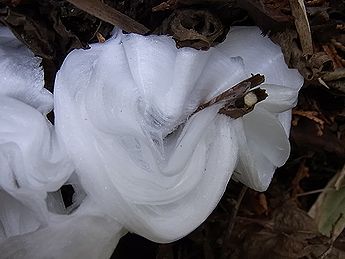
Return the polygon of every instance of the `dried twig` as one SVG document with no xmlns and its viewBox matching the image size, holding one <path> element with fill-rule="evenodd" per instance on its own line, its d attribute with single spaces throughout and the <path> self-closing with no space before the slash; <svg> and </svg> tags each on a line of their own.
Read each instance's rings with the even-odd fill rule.
<svg viewBox="0 0 345 259">
<path fill-rule="evenodd" d="M 264 75 L 256 74 L 245 80 L 244 80 L 205 103 L 200 105 L 190 116 L 190 117 L 204 109 L 217 103 L 223 103 L 223 107 L 218 112 L 226 115 L 230 117 L 235 119 L 240 117 L 253 110 L 255 104 L 263 100 L 267 97 L 265 90 L 258 88 L 250 91 L 250 89 L 264 82 Z M 245 98 L 249 94 L 253 94 L 257 100 L 250 105 L 246 105 Z"/>
<path fill-rule="evenodd" d="M 140 34 L 146 34 L 150 30 L 143 25 L 137 22 L 131 18 L 123 14 L 122 13 L 98 0 L 66 0 L 78 8 L 98 18 L 115 26 L 117 26 L 124 30 L 128 32 L 132 32 Z"/>
<path fill-rule="evenodd" d="M 303 0 L 289 0 L 292 13 L 295 19 L 295 24 L 299 37 L 303 52 L 304 55 L 312 55 L 313 53 L 313 48 L 311 32 L 308 19 L 307 16 L 305 6 Z"/>
<path fill-rule="evenodd" d="M 254 109 L 255 104 L 265 99 L 267 95 L 264 90 L 258 88 L 251 91 L 249 90 L 259 85 L 264 82 L 264 75 L 257 74 L 239 83 L 233 87 L 229 89 L 207 102 L 199 106 L 193 114 L 194 114 L 214 104 L 223 102 L 224 104 L 223 108 L 220 109 L 219 113 L 227 115 L 233 118 L 237 118 L 242 116 Z M 250 104 L 246 103 L 245 97 L 250 93 L 252 93 L 256 99 L 256 101 Z"/>
</svg>

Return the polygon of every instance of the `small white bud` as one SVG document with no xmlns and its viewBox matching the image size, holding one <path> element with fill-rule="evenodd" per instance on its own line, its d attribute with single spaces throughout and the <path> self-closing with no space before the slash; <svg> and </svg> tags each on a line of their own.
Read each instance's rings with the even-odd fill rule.
<svg viewBox="0 0 345 259">
<path fill-rule="evenodd" d="M 258 101 L 258 99 L 255 93 L 254 92 L 251 92 L 247 93 L 244 97 L 244 102 L 246 106 L 251 107 L 257 103 Z"/>
</svg>

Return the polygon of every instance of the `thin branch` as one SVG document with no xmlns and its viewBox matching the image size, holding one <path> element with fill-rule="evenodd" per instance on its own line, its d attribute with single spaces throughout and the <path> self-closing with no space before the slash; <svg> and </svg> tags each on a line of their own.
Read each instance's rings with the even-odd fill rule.
<svg viewBox="0 0 345 259">
<path fill-rule="evenodd" d="M 109 6 L 98 0 L 66 0 L 78 8 L 102 20 L 120 28 L 127 32 L 131 32 L 141 34 L 147 34 L 150 30 L 146 27 L 133 19 L 125 15 L 113 8 Z"/>
<path fill-rule="evenodd" d="M 303 54 L 308 55 L 312 55 L 313 53 L 313 46 L 311 32 L 309 23 L 304 2 L 303 0 L 289 0 L 291 11 L 295 19 L 295 23 L 296 29 L 298 33 L 301 45 L 303 52 Z"/>
<path fill-rule="evenodd" d="M 238 118 L 251 111 L 254 107 L 254 105 L 249 107 L 246 106 L 243 99 L 246 94 L 253 88 L 263 83 L 265 79 L 263 75 L 256 74 L 247 79 L 240 82 L 234 86 L 217 96 L 213 98 L 209 101 L 205 103 L 200 105 L 192 115 L 208 107 L 217 103 L 224 102 L 224 107 L 218 112 L 227 115 L 233 118 Z M 264 100 L 267 96 L 264 90 L 259 88 L 251 91 L 258 97 L 257 102 Z"/>
</svg>

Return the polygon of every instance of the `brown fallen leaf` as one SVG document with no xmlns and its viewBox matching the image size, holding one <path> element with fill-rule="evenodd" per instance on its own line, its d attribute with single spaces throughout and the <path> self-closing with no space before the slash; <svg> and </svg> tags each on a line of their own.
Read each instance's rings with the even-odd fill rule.
<svg viewBox="0 0 345 259">
<path fill-rule="evenodd" d="M 265 193 L 260 193 L 250 189 L 247 192 L 244 203 L 245 203 L 248 211 L 250 211 L 250 214 L 253 214 L 258 216 L 265 215 L 267 216 L 269 212 L 267 197 L 266 197 Z"/>
<path fill-rule="evenodd" d="M 329 81 L 327 82 L 327 86 L 332 88 L 333 89 L 338 90 L 344 93 L 345 93 L 345 78 L 341 78 L 343 79 L 333 80 L 335 81 Z"/>
<path fill-rule="evenodd" d="M 326 74 L 322 77 L 323 80 L 327 82 L 334 81 L 341 79 L 345 79 L 345 68 L 339 68 L 341 69 L 337 69 L 332 72 L 330 72 Z M 343 88 L 345 91 L 345 86 Z"/>
<path fill-rule="evenodd" d="M 313 217 L 317 223 L 320 231 L 324 234 L 330 236 L 334 240 L 338 237 L 345 227 L 345 188 L 344 181 L 345 169 L 345 165 L 329 182 L 309 211 L 309 215 Z"/>
<path fill-rule="evenodd" d="M 285 61 L 290 68 L 294 68 L 298 69 L 305 79 L 309 80 L 316 79 L 322 76 L 326 73 L 334 70 L 332 61 L 330 57 L 325 53 L 321 51 L 315 53 L 309 57 L 304 55 L 303 51 L 299 47 L 300 43 L 296 32 L 290 29 L 285 30 L 287 31 L 277 33 L 271 36 L 271 38 L 273 41 L 281 46 Z"/>
<path fill-rule="evenodd" d="M 298 194 L 303 193 L 303 190 L 300 186 L 300 181 L 305 178 L 309 177 L 309 166 L 308 168 L 305 164 L 306 160 L 304 157 L 300 163 L 299 167 L 295 176 L 293 180 L 292 181 L 292 188 L 291 197 L 293 198 L 297 197 Z"/>
<path fill-rule="evenodd" d="M 259 193 L 258 196 L 258 204 L 261 208 L 261 210 L 257 212 L 259 212 L 259 213 L 267 215 L 268 213 L 268 204 L 266 196 L 264 193 Z"/>
<path fill-rule="evenodd" d="M 324 50 L 331 59 L 332 59 L 335 69 L 344 68 L 345 66 L 345 61 L 339 54 L 337 50 L 334 45 L 335 44 L 329 43 L 322 46 Z"/>
<path fill-rule="evenodd" d="M 325 121 L 324 121 L 318 117 L 319 115 L 320 114 L 316 111 L 305 111 L 294 109 L 293 110 L 292 114 L 295 115 L 307 118 L 317 123 L 319 129 L 317 135 L 322 137 L 324 128 Z M 297 126 L 297 124 L 298 120 L 294 120 L 293 126 Z"/>
<path fill-rule="evenodd" d="M 177 48 L 184 47 L 191 47 L 197 49 L 207 50 L 208 49 L 215 44 L 215 42 L 223 33 L 223 26 L 220 20 L 214 15 L 210 12 L 206 10 L 190 9 L 180 9 L 175 11 L 166 19 L 165 19 L 161 26 L 155 30 L 155 34 L 166 34 L 171 35 L 176 42 Z"/>
<path fill-rule="evenodd" d="M 333 154 L 340 158 L 345 158 L 345 149 L 344 142 L 340 139 L 332 132 L 328 128 L 324 129 L 322 136 L 319 136 L 320 129 L 314 121 L 307 119 L 303 117 L 299 121 L 297 126 L 292 127 L 291 133 L 291 137 L 293 141 L 299 149 L 307 149 L 310 153 L 310 151 L 319 152 L 328 152 Z"/>
<path fill-rule="evenodd" d="M 293 24 L 293 17 L 288 13 L 290 12 L 289 7 L 289 1 L 287 0 L 278 1 L 264 0 L 242 0 L 237 2 L 238 6 L 248 12 L 250 16 L 255 22 L 263 31 L 265 33 L 272 33 L 281 32 L 285 30 L 291 24 Z"/>
<path fill-rule="evenodd" d="M 0 20 L 8 26 L 16 36 L 20 39 L 37 55 L 43 58 L 51 60 L 56 58 L 63 53 L 67 53 L 70 49 L 86 47 L 86 45 L 81 43 L 78 37 L 66 28 L 59 18 L 59 14 L 57 10 L 51 10 L 50 16 L 43 20 L 39 14 L 39 10 L 32 10 L 31 16 L 23 10 L 13 10 L 8 7 L 5 15 L 0 15 Z M 56 42 L 57 37 L 60 37 L 60 41 Z"/>
<path fill-rule="evenodd" d="M 298 233 L 307 238 L 314 237 L 318 232 L 317 226 L 313 218 L 308 215 L 306 211 L 299 209 L 295 201 L 291 199 L 287 201 L 274 211 L 273 216 L 274 226 L 274 230 L 279 232 L 290 233 Z"/>
<path fill-rule="evenodd" d="M 282 259 L 309 258 L 315 249 L 317 247 L 321 246 L 319 256 L 328 247 L 326 246 L 328 239 L 321 236 L 318 231 L 314 220 L 304 211 L 298 208 L 296 204 L 293 200 L 288 200 L 279 207 L 273 212 L 272 224 L 273 228 L 266 227 L 262 227 L 255 231 L 253 227 L 248 228 L 248 232 L 244 235 L 243 244 L 241 251 L 241 255 L 236 258 L 248 258 L 267 259 L 265 258 Z"/>
</svg>

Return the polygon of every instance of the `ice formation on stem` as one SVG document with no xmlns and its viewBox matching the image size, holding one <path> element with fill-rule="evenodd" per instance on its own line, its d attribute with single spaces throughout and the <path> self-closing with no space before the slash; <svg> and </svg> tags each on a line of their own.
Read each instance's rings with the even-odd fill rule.
<svg viewBox="0 0 345 259">
<path fill-rule="evenodd" d="M 76 50 L 68 55 L 56 78 L 54 98 L 55 126 L 50 125 L 45 116 L 52 104 L 51 95 L 43 89 L 42 72 L 35 57 L 2 29 L 0 36 L 0 85 L 0 249 L 5 256 L 19 258 L 44 258 L 48 256 L 55 258 L 109 257 L 121 236 L 129 230 L 157 242 L 171 242 L 186 235 L 202 223 L 218 203 L 234 170 L 234 178 L 259 191 L 267 189 L 276 167 L 284 164 L 290 152 L 288 138 L 292 108 L 295 104 L 303 79 L 297 72 L 286 67 L 280 48 L 261 35 L 259 29 L 252 27 L 238 27 L 231 30 L 225 42 L 205 52 L 188 48 L 176 49 L 174 41 L 168 36 L 145 36 L 118 33 L 104 44 L 93 44 L 89 50 Z M 251 72 L 265 74 L 266 82 L 263 86 L 269 97 L 255 106 L 253 111 L 236 120 L 218 113 L 223 103 L 213 105 L 194 114 L 199 105 L 206 102 L 249 76 Z M 73 209 L 64 207 L 59 189 L 66 182 L 75 187 Z M 256 103 L 254 96 L 247 96 L 246 103 Z"/>
</svg>

